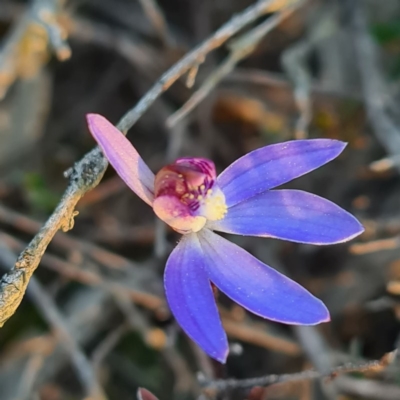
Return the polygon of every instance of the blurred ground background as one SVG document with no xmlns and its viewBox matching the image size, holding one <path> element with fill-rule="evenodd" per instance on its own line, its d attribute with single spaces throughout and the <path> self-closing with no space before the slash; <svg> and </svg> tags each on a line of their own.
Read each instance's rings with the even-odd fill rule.
<svg viewBox="0 0 400 400">
<path fill-rule="evenodd" d="M 190 342 L 171 318 L 163 298 L 162 274 L 166 258 L 179 236 L 156 223 L 150 208 L 132 193 L 110 168 L 99 186 L 81 199 L 73 231 L 56 235 L 35 274 L 36 283 L 15 314 L 0 331 L 0 400 L 68 400 L 88 398 L 79 356 L 85 353 L 97 381 L 110 400 L 136 399 L 137 387 L 146 387 L 161 399 L 191 399 L 199 397 L 198 371 L 208 379 L 243 378 L 297 372 L 311 367 L 325 373 L 338 364 L 365 359 L 379 359 L 396 348 L 400 325 L 400 62 L 400 0 L 310 0 L 275 28 L 261 42 L 257 48 L 213 89 L 210 95 L 185 118 L 167 128 L 166 122 L 229 54 L 226 46 L 213 51 L 200 67 L 193 89 L 186 86 L 183 78 L 163 94 L 127 134 L 154 172 L 174 156 L 202 156 L 214 159 L 218 172 L 248 151 L 272 143 L 300 137 L 341 139 L 350 144 L 338 159 L 287 186 L 323 195 L 353 213 L 366 225 L 365 234 L 348 244 L 320 247 L 253 238 L 230 238 L 266 263 L 288 274 L 324 301 L 332 313 L 332 322 L 313 328 L 289 327 L 258 319 L 220 295 L 221 314 L 231 342 L 231 354 L 225 367 L 212 361 Z M 68 182 L 62 174 L 95 145 L 87 130 L 84 117 L 87 112 L 101 113 L 114 123 L 144 95 L 161 74 L 233 16 L 255 2 L 250 0 L 157 0 L 161 13 L 145 12 L 151 2 L 135 0 L 68 0 L 57 12 L 57 24 L 67 36 L 71 52 L 60 44 L 57 57 L 48 49 L 46 35 L 28 20 L 11 57 L 6 52 L 12 33 L 34 1 L 0 0 L 0 92 L 4 95 L 0 103 L 0 261 L 2 275 L 55 208 Z M 395 361 L 388 367 L 322 381 L 304 381 L 248 390 L 237 389 L 221 394 L 205 391 L 210 398 L 314 400 L 325 399 L 400 399 L 400 374 Z M 42 293 L 62 318 L 58 325 L 49 322 Z M 71 335 L 66 338 L 59 326 L 65 326 Z"/>
</svg>

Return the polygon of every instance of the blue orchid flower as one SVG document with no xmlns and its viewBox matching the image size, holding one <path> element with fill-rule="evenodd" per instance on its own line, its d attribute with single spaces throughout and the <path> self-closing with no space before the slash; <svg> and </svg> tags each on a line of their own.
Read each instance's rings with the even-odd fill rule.
<svg viewBox="0 0 400 400">
<path fill-rule="evenodd" d="M 154 175 L 125 136 L 104 117 L 90 113 L 87 117 L 89 129 L 112 166 L 129 187 L 143 200 L 152 207 L 157 216 L 178 232 L 184 235 L 168 259 L 164 275 L 165 291 L 169 306 L 177 321 L 190 338 L 212 357 L 224 364 L 228 354 L 228 341 L 219 316 L 211 283 L 235 302 L 258 316 L 286 324 L 313 325 L 330 320 L 329 312 L 323 303 L 301 286 L 260 261 L 244 250 L 213 232 L 217 231 L 233 234 L 275 238 L 301 243 L 325 245 L 348 241 L 363 232 L 363 227 L 352 215 L 330 201 L 309 193 L 298 190 L 270 190 L 319 167 L 337 157 L 347 145 L 343 142 L 327 139 L 297 140 L 263 147 L 240 158 L 217 176 L 213 161 L 201 158 L 181 158 L 163 168 Z"/>
</svg>

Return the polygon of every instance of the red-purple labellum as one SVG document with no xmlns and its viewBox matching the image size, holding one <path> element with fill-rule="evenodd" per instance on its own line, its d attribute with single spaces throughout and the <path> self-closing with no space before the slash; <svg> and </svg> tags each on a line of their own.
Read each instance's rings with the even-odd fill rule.
<svg viewBox="0 0 400 400">
<path fill-rule="evenodd" d="M 217 220 L 223 218 L 226 212 L 225 198 L 222 192 L 216 185 L 216 173 L 214 164 L 209 160 L 201 158 L 181 158 L 174 163 L 163 167 L 158 173 L 155 178 L 155 198 L 153 206 L 155 212 L 159 218 L 163 220 L 174 229 L 181 233 L 197 232 L 202 229 L 208 220 Z"/>
</svg>

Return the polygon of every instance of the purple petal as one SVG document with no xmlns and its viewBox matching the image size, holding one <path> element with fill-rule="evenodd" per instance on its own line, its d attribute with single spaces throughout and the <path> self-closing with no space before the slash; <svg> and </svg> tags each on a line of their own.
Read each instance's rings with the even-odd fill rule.
<svg viewBox="0 0 400 400">
<path fill-rule="evenodd" d="M 125 136 L 103 116 L 96 114 L 87 114 L 87 120 L 90 131 L 110 163 L 119 175 L 129 187 L 133 191 L 143 200 L 151 206 L 153 200 L 154 180 L 154 175 L 145 163 L 136 150 Z"/>
<path fill-rule="evenodd" d="M 206 260 L 207 273 L 212 282 L 223 292 L 233 300 L 253 313 L 268 319 L 289 324 L 313 325 L 330 320 L 329 313 L 324 304 L 305 289 L 295 282 L 266 265 L 236 245 L 208 230 L 202 230 L 199 238 Z"/>
<path fill-rule="evenodd" d="M 181 240 L 168 259 L 165 271 L 164 279 L 166 295 L 170 308 L 180 326 L 202 349 L 212 357 L 223 363 L 225 362 L 228 352 L 228 344 L 225 332 L 222 327 L 210 282 L 204 269 L 204 256 L 196 234 L 184 235 Z"/>
<path fill-rule="evenodd" d="M 322 245 L 338 243 L 347 241 L 362 233 L 364 229 L 357 219 L 349 213 L 330 201 L 306 192 L 295 190 L 273 190 L 260 194 L 229 209 L 224 219 L 209 224 L 209 229 L 235 234 L 276 238 L 295 242 Z"/>
<path fill-rule="evenodd" d="M 226 199 L 226 203 L 228 207 L 235 205 L 258 194 L 275 187 L 283 184 L 305 174 L 321 166 L 335 158 L 342 152 L 346 145 L 345 143 L 335 140 L 325 139 L 316 139 L 312 140 L 298 140 L 267 146 L 256 150 L 242 157 L 233 163 L 218 176 L 218 183 L 225 195 Z"/>
</svg>

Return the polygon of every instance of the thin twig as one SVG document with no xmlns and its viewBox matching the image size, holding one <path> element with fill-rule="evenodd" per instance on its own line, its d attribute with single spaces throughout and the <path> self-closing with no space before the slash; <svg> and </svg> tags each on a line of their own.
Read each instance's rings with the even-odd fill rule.
<svg viewBox="0 0 400 400">
<path fill-rule="evenodd" d="M 400 236 L 395 236 L 395 237 L 384 239 L 377 240 L 361 243 L 356 243 L 351 245 L 349 249 L 350 252 L 357 255 L 373 253 L 375 252 L 388 250 L 392 250 L 400 247 Z"/>
<path fill-rule="evenodd" d="M 56 209 L 38 233 L 23 252 L 19 256 L 14 268 L 4 275 L 0 281 L 0 327 L 13 315 L 21 302 L 29 281 L 37 267 L 47 247 L 58 230 L 67 231 L 73 227 L 74 219 L 76 215 L 75 206 L 84 194 L 94 188 L 100 181 L 108 164 L 97 146 L 86 155 L 69 170 L 64 175 L 69 178 L 69 184 Z M 224 44 L 227 40 L 249 24 L 272 10 L 277 6 L 278 0 L 267 0 L 256 3 L 237 15 L 215 32 L 213 36 L 204 42 L 169 69 L 139 102 L 136 106 L 125 114 L 117 126 L 125 134 L 162 93 L 167 90 L 170 86 L 208 53 Z"/>
<path fill-rule="evenodd" d="M 244 342 L 263 347 L 272 351 L 280 352 L 290 356 L 297 356 L 302 353 L 301 349 L 295 342 L 288 339 L 276 336 L 261 328 L 254 324 L 239 322 L 229 318 L 222 318 L 224 328 L 230 338 L 243 341 Z"/>
<path fill-rule="evenodd" d="M 292 374 L 270 375 L 256 378 L 244 379 L 225 379 L 210 381 L 202 381 L 200 382 L 204 388 L 219 391 L 223 391 L 240 388 L 242 389 L 251 388 L 257 386 L 269 386 L 273 384 L 307 380 L 311 380 L 325 378 L 335 378 L 337 375 L 354 372 L 362 372 L 379 368 L 384 367 L 384 361 L 379 360 L 375 360 L 358 364 L 348 363 L 332 369 L 331 371 L 325 373 L 314 370 L 308 370 Z"/>
<path fill-rule="evenodd" d="M 287 89 L 291 88 L 291 82 L 282 74 L 264 71 L 264 70 L 249 68 L 241 68 L 237 68 L 230 74 L 224 78 L 224 82 L 231 83 L 241 83 L 266 86 L 274 86 Z M 339 87 L 331 87 L 312 80 L 310 89 L 313 95 L 325 95 L 331 97 L 335 97 L 348 99 L 361 102 L 362 98 L 359 93 L 352 91 L 343 89 Z"/>
<path fill-rule="evenodd" d="M 369 166 L 370 169 L 375 172 L 385 172 L 393 168 L 397 168 L 400 169 L 400 154 L 389 157 L 386 157 L 382 159 L 372 162 Z"/>
<path fill-rule="evenodd" d="M 239 62 L 251 54 L 262 39 L 266 35 L 299 7 L 301 3 L 300 1 L 290 7 L 279 12 L 258 26 L 234 41 L 231 45 L 231 53 L 219 67 L 205 80 L 201 86 L 182 107 L 169 117 L 166 123 L 168 127 L 175 126 L 178 122 L 184 118 L 202 101 L 206 98 L 209 94 L 225 76 L 229 75 Z M 285 2 L 281 5 L 285 6 Z"/>
</svg>

